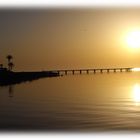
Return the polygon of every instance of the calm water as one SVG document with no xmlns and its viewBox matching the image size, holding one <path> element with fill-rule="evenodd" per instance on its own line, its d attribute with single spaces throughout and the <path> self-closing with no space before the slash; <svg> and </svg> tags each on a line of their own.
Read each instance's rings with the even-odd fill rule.
<svg viewBox="0 0 140 140">
<path fill-rule="evenodd" d="M 45 78 L 30 82 L 14 85 L 12 86 L 0 87 L 0 130 L 48 130 L 55 131 L 53 130 L 72 131 L 101 131 L 108 130 L 106 131 L 115 130 L 140 130 L 140 72 L 130 72 L 126 73 L 124 72 L 122 73 L 110 73 L 82 75 L 70 75 L 61 77 L 53 78 Z"/>
</svg>

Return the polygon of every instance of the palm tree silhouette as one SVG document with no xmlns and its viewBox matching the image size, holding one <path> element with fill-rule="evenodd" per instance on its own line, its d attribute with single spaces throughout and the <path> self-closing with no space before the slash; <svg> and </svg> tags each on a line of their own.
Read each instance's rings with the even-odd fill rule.
<svg viewBox="0 0 140 140">
<path fill-rule="evenodd" d="M 13 60 L 13 56 L 11 55 L 7 55 L 6 59 L 7 58 L 8 59 L 8 63 L 12 62 L 11 61 L 12 58 Z"/>
<path fill-rule="evenodd" d="M 9 63 L 8 64 L 10 72 L 14 66 L 15 65 L 11 62 Z"/>
<path fill-rule="evenodd" d="M 7 57 L 6 57 L 8 61 L 8 69 L 11 70 L 12 70 L 13 64 L 11 61 L 13 58 L 13 56 L 11 55 L 7 55 Z"/>
</svg>

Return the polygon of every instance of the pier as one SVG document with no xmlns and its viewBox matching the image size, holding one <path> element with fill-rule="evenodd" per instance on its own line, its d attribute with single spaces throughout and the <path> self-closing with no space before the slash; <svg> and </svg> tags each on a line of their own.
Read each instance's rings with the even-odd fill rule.
<svg viewBox="0 0 140 140">
<path fill-rule="evenodd" d="M 72 75 L 79 74 L 92 74 L 99 73 L 103 73 L 107 72 L 105 73 L 115 72 L 113 73 L 120 72 L 131 72 L 133 68 L 105 68 L 101 69 L 74 69 L 60 70 L 51 70 L 58 73 L 61 75 L 65 75 L 72 74 Z"/>
</svg>

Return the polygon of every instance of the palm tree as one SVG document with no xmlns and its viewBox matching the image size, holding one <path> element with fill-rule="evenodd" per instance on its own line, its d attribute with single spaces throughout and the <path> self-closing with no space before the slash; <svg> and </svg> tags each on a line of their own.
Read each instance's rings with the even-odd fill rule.
<svg viewBox="0 0 140 140">
<path fill-rule="evenodd" d="M 11 62 L 9 63 L 8 64 L 10 72 L 14 66 L 15 65 Z"/>
<path fill-rule="evenodd" d="M 14 65 L 9 63 L 13 63 L 10 61 L 14 58 L 13 57 L 12 55 L 7 55 L 7 57 L 6 57 L 8 61 L 8 69 L 11 70 L 13 69 L 10 69 L 14 66 L 11 65 Z M 12 66 L 12 67 L 11 68 L 11 66 Z"/>
<path fill-rule="evenodd" d="M 8 59 L 8 63 L 12 62 L 11 61 L 12 58 L 13 60 L 13 56 L 11 55 L 7 55 L 6 59 L 7 58 Z"/>
</svg>

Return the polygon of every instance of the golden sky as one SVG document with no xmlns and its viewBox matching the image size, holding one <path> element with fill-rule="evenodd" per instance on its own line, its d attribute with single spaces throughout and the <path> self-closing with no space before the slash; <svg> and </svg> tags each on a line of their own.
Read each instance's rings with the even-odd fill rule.
<svg viewBox="0 0 140 140">
<path fill-rule="evenodd" d="M 111 8 L 75 9 L 66 8 L 60 9 L 53 9 L 49 8 L 47 9 L 29 9 L 31 10 L 23 9 L 11 10 L 6 9 L 0 10 L 0 63 L 4 63 L 6 66 L 6 61 L 5 56 L 8 54 L 12 54 L 14 58 L 15 70 L 40 70 L 63 69 L 80 68 L 123 67 L 140 67 L 140 48 L 130 48 L 126 42 L 126 36 L 134 30 L 140 29 L 140 8 Z"/>
</svg>

